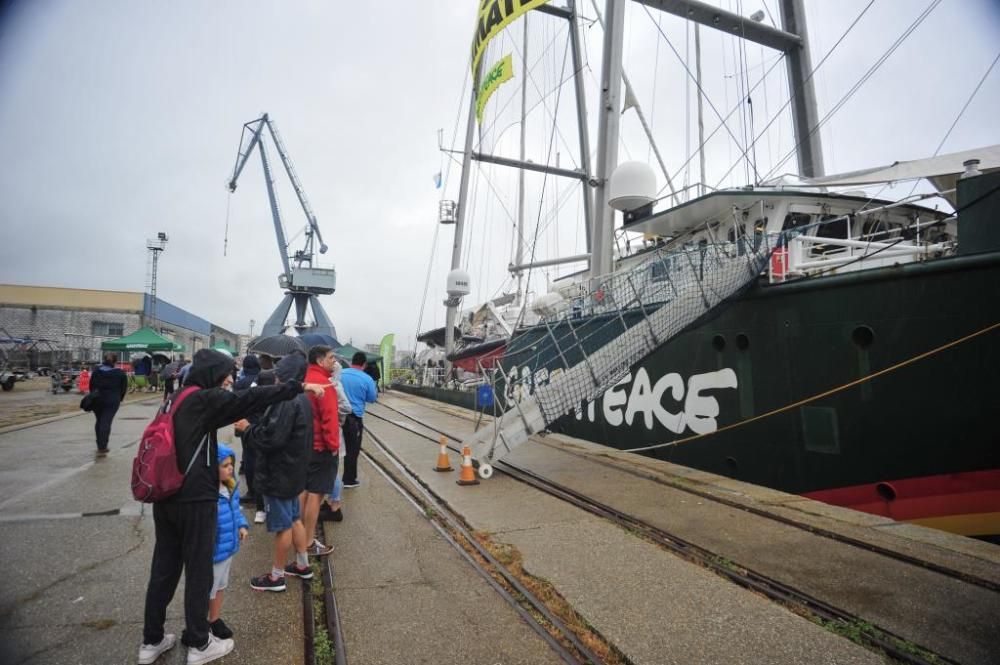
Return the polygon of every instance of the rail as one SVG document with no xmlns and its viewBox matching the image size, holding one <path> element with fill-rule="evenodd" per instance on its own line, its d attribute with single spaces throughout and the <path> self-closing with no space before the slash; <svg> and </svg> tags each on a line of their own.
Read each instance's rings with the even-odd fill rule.
<svg viewBox="0 0 1000 665">
<path fill-rule="evenodd" d="M 886 654 L 895 661 L 918 665 L 955 662 L 877 626 L 873 625 L 852 613 L 834 606 L 799 590 L 730 560 L 630 514 L 598 501 L 509 462 L 497 462 L 496 470 L 532 487 L 610 521 L 631 532 L 640 534 L 682 558 L 702 566 L 738 585 L 764 595 L 773 601 L 819 622 L 864 627 L 853 639 L 869 649 Z M 458 442 L 462 439 L 427 424 L 399 409 L 387 407 L 427 429 Z M 438 443 L 435 436 L 423 434 L 396 421 L 376 416 L 390 424 L 427 439 L 429 443 Z M 715 501 L 718 497 L 706 495 L 707 499 Z"/>
</svg>

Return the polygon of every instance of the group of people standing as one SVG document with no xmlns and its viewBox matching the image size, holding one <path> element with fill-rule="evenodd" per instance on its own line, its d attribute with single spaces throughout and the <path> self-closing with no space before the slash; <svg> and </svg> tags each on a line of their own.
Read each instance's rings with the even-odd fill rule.
<svg viewBox="0 0 1000 665">
<path fill-rule="evenodd" d="M 182 384 L 165 400 L 162 408 L 172 413 L 178 469 L 186 473 L 179 493 L 152 506 L 156 539 L 146 597 L 143 637 L 137 662 L 149 665 L 176 644 L 176 636 L 165 632 L 166 611 L 181 576 L 185 575 L 185 629 L 180 640 L 187 648 L 187 665 L 200 665 L 224 656 L 234 648 L 233 633 L 221 618 L 222 598 L 228 586 L 232 559 L 251 527 L 241 510 L 234 449 L 219 440 L 217 430 L 231 424 L 241 440 L 250 501 L 257 506 L 254 522 L 265 525 L 273 540 L 271 570 L 249 580 L 252 590 L 284 592 L 286 577 L 312 578 L 309 556 L 326 556 L 334 550 L 315 537 L 315 528 L 323 513 L 334 522 L 343 519 L 340 487 L 358 487 L 357 462 L 361 447 L 365 406 L 378 398 L 374 381 L 364 372 L 365 354 L 356 353 L 349 368 L 342 370 L 331 348 L 316 345 L 305 354 L 295 352 L 279 359 L 246 356 L 240 377 L 233 381 L 234 360 L 222 351 L 198 350 Z M 340 457 L 344 459 L 342 480 L 338 475 Z"/>
</svg>

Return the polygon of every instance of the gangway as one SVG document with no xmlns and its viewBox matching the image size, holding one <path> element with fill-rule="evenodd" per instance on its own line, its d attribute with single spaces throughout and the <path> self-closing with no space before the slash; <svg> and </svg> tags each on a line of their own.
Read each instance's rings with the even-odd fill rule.
<svg viewBox="0 0 1000 665">
<path fill-rule="evenodd" d="M 506 396 L 505 413 L 466 441 L 479 465 L 479 474 L 483 479 L 491 476 L 493 463 L 562 417 L 594 400 L 625 377 L 635 364 L 758 279 L 769 261 L 775 239 L 760 234 L 743 236 L 732 242 L 691 245 L 669 251 L 658 249 L 638 265 L 604 276 L 590 279 L 572 307 L 555 294 L 547 302 L 548 313 L 539 325 L 545 326 L 545 342 L 539 344 L 529 371 L 519 373 L 500 368 L 497 373 L 504 384 L 496 390 Z M 597 327 L 584 325 L 587 320 L 604 320 Z M 580 302 L 587 302 L 587 312 L 581 311 Z"/>
</svg>

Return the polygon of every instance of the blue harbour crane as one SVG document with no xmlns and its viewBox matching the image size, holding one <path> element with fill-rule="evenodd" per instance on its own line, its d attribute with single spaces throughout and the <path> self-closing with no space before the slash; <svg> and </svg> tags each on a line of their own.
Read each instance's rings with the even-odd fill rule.
<svg viewBox="0 0 1000 665">
<path fill-rule="evenodd" d="M 329 248 L 324 242 L 314 213 L 274 122 L 265 112 L 261 117 L 245 124 L 233 173 L 228 184 L 230 192 L 235 192 L 238 179 L 255 148 L 259 149 L 278 248 L 284 270 L 278 277 L 279 285 L 285 292 L 284 298 L 261 328 L 261 337 L 284 332 L 289 311 L 294 302 L 296 319 L 293 325 L 299 334 L 317 333 L 336 338 L 335 328 L 319 301 L 318 296 L 334 294 L 336 286 L 336 272 L 334 268 L 313 267 L 314 251 L 318 242 L 318 254 L 325 254 Z M 264 128 L 266 127 L 297 196 L 307 220 L 307 225 L 304 232 L 305 242 L 302 249 L 291 251 L 286 236 L 274 184 L 274 179 L 264 139 Z M 308 324 L 305 320 L 307 308 L 312 310 L 314 324 Z"/>
</svg>

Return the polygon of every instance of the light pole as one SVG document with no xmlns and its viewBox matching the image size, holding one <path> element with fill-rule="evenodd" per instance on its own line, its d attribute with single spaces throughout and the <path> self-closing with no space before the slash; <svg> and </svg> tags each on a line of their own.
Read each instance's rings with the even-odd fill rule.
<svg viewBox="0 0 1000 665">
<path fill-rule="evenodd" d="M 255 319 L 250 319 L 249 324 L 249 336 L 252 340 L 253 336 L 253 331 L 255 323 Z"/>
<path fill-rule="evenodd" d="M 157 270 L 159 254 L 164 250 L 169 237 L 163 232 L 159 232 L 156 239 L 147 240 L 147 249 L 149 253 L 149 266 L 147 287 L 150 295 L 150 317 L 154 331 L 156 326 L 157 290 Z"/>
</svg>

